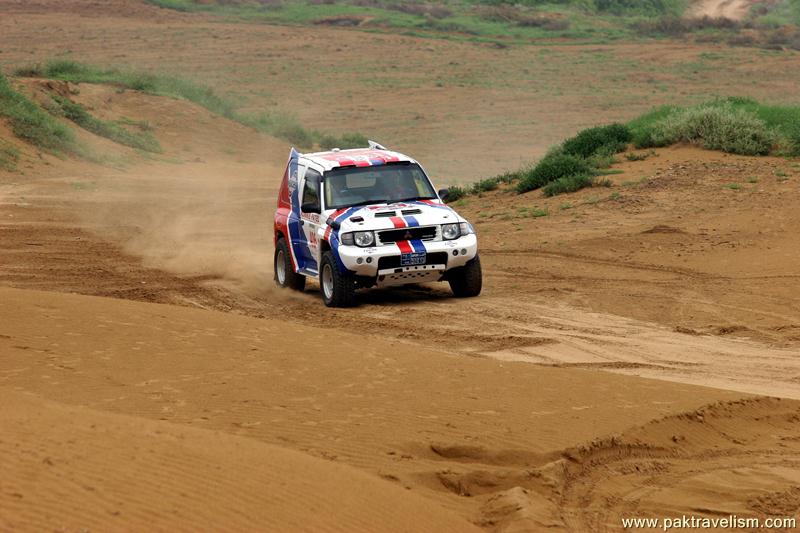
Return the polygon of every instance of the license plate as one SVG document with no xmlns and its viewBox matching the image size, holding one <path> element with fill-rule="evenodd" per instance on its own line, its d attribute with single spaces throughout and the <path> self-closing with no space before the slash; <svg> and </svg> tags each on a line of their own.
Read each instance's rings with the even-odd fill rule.
<svg viewBox="0 0 800 533">
<path fill-rule="evenodd" d="M 426 252 L 421 252 L 417 253 L 411 253 L 401 254 L 401 266 L 407 266 L 424 265 L 426 262 Z"/>
</svg>

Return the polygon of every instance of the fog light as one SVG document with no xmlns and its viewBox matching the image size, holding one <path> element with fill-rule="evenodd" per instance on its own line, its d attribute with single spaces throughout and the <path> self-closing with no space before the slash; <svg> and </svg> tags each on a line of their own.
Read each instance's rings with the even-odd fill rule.
<svg viewBox="0 0 800 533">
<path fill-rule="evenodd" d="M 368 263 L 372 263 L 372 257 L 367 257 L 366 262 Z"/>
<path fill-rule="evenodd" d="M 462 255 L 466 255 L 467 251 L 466 249 L 462 249 L 461 252 Z"/>
<path fill-rule="evenodd" d="M 459 252 L 457 251 L 459 250 L 455 249 L 453 251 L 453 255 L 456 256 L 457 256 Z"/>
<path fill-rule="evenodd" d="M 358 265 L 363 263 L 363 259 L 359 257 L 359 259 L 358 257 L 356 261 Z"/>
</svg>

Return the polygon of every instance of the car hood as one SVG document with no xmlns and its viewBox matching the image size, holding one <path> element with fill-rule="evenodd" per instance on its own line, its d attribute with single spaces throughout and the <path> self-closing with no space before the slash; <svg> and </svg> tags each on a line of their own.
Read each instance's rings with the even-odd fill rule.
<svg viewBox="0 0 800 533">
<path fill-rule="evenodd" d="M 407 227 L 426 226 L 460 222 L 465 221 L 455 211 L 443 203 L 433 200 L 422 200 L 412 202 L 358 206 L 344 209 L 327 211 L 325 214 L 329 224 L 335 220 L 340 226 L 339 232 L 389 229 Z"/>
</svg>

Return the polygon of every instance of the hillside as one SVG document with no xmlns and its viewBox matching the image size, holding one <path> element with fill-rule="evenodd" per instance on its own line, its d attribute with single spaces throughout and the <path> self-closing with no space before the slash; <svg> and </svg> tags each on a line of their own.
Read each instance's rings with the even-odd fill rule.
<svg viewBox="0 0 800 533">
<path fill-rule="evenodd" d="M 739 155 L 703 149 L 701 140 L 641 148 L 627 141 L 601 158 L 593 186 L 548 197 L 540 186 L 520 193 L 517 182 L 501 183 L 451 204 L 477 227 L 485 282 L 481 297 L 462 301 L 438 284 L 362 292 L 356 309 L 326 309 L 313 282 L 302 294 L 278 290 L 272 280 L 272 215 L 291 140 L 275 124 L 299 126 L 312 146 L 359 131 L 420 159 L 437 185 L 463 184 L 528 166 L 587 126 L 628 121 L 663 103 L 690 109 L 716 92 L 757 97 L 767 111 L 795 111 L 796 53 L 681 43 L 511 47 L 346 29 L 221 21 L 215 13 L 167 10 L 142 2 L 39 1 L 9 4 L 0 27 L 0 335 L 0 483 L 0 529 L 233 529 L 384 531 L 614 531 L 630 516 L 795 516 L 798 512 L 800 302 L 798 294 L 800 159 L 785 152 L 792 128 L 768 138 L 767 155 Z M 317 92 L 292 74 L 310 68 L 322 72 Z M 400 47 L 406 52 L 383 70 L 366 68 Z M 74 52 L 53 71 L 53 51 L 66 42 Z"/>
</svg>

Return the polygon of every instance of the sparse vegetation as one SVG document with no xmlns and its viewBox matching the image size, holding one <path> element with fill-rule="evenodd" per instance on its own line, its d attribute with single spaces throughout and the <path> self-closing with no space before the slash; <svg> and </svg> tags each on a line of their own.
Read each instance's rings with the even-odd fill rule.
<svg viewBox="0 0 800 533">
<path fill-rule="evenodd" d="M 22 68 L 15 71 L 18 76 L 41 77 L 79 83 L 104 83 L 150 94 L 188 100 L 214 113 L 265 133 L 285 140 L 301 148 L 311 148 L 316 145 L 322 149 L 328 149 L 333 147 L 348 148 L 366 146 L 366 137 L 356 133 L 347 133 L 339 137 L 315 130 L 306 129 L 291 115 L 276 113 L 245 114 L 238 111 L 232 102 L 218 95 L 209 87 L 184 79 L 168 75 L 145 73 L 115 68 L 105 68 L 92 66 L 69 60 L 54 60 L 44 64 Z"/>
<path fill-rule="evenodd" d="M 153 4 L 165 8 L 188 12 L 201 12 L 216 15 L 228 20 L 289 24 L 312 24 L 348 27 L 371 31 L 401 31 L 410 35 L 491 42 L 500 47 L 505 47 L 512 43 L 557 38 L 579 39 L 588 42 L 598 42 L 631 37 L 641 33 L 648 37 L 681 35 L 686 32 L 733 27 L 727 19 L 702 19 L 698 22 L 684 22 L 683 15 L 687 2 L 683 0 L 561 0 L 550 2 L 531 0 L 512 2 L 501 0 L 466 0 L 399 2 L 391 0 L 300 0 L 289 2 L 200 0 L 148 0 Z"/>
<path fill-rule="evenodd" d="M 630 152 L 625 154 L 625 158 L 629 161 L 633 162 L 646 160 L 647 158 L 656 154 L 655 150 L 649 150 L 645 152 Z"/>
<path fill-rule="evenodd" d="M 640 148 L 657 147 L 683 142 L 695 144 L 708 149 L 746 155 L 766 155 L 771 153 L 793 156 L 800 155 L 800 107 L 763 105 L 749 98 L 725 98 L 690 107 L 663 106 L 655 109 L 625 124 L 614 124 L 586 129 L 551 150 L 535 166 L 504 174 L 499 182 L 497 177 L 481 181 L 472 186 L 451 188 L 451 194 L 455 191 L 457 198 L 494 189 L 501 183 L 515 183 L 515 189 L 519 194 L 542 188 L 544 196 L 573 192 L 586 187 L 612 186 L 611 180 L 599 176 L 618 174 L 620 170 L 606 168 L 616 161 L 616 153 L 625 150 L 630 142 Z M 654 150 L 639 153 L 631 152 L 624 156 L 630 161 L 640 161 L 655 154 Z M 629 187 L 648 178 L 643 178 L 637 181 L 627 181 L 622 184 Z M 787 175 L 781 171 L 775 171 L 779 179 Z"/>
<path fill-rule="evenodd" d="M 529 207 L 522 207 L 518 209 L 518 216 L 521 218 L 537 218 L 544 217 L 549 215 L 549 211 L 546 209 L 539 208 L 535 206 Z"/>
<path fill-rule="evenodd" d="M 0 169 L 10 171 L 15 171 L 20 157 L 20 153 L 18 149 L 10 143 L 0 138 Z"/>
<path fill-rule="evenodd" d="M 62 115 L 84 129 L 99 136 L 107 138 L 120 144 L 150 152 L 158 153 L 162 151 L 157 139 L 150 133 L 146 132 L 138 133 L 130 131 L 119 125 L 109 121 L 102 120 L 94 116 L 81 105 L 59 95 L 51 95 L 55 105 L 53 111 Z"/>
<path fill-rule="evenodd" d="M 728 189 L 737 191 L 742 189 L 744 187 L 740 184 L 738 183 L 731 183 L 729 184 L 725 184 L 723 187 Z"/>
<path fill-rule="evenodd" d="M 448 188 L 448 203 L 455 202 L 469 195 L 477 195 L 498 189 L 501 184 L 515 183 L 524 173 L 526 169 L 522 169 L 514 172 L 508 172 L 492 177 L 483 179 L 468 186 L 460 186 L 456 185 Z"/>
<path fill-rule="evenodd" d="M 76 153 L 81 150 L 72 131 L 46 112 L 42 108 L 15 89 L 4 75 L 0 72 L 0 116 L 7 118 L 14 134 L 18 137 L 44 150 L 55 153 Z"/>
<path fill-rule="evenodd" d="M 738 30 L 742 27 L 739 22 L 726 18 L 718 17 L 685 18 L 674 14 L 665 16 L 658 18 L 649 18 L 635 22 L 633 26 L 640 35 L 651 36 L 680 37 L 688 33 L 709 30 Z"/>
</svg>

